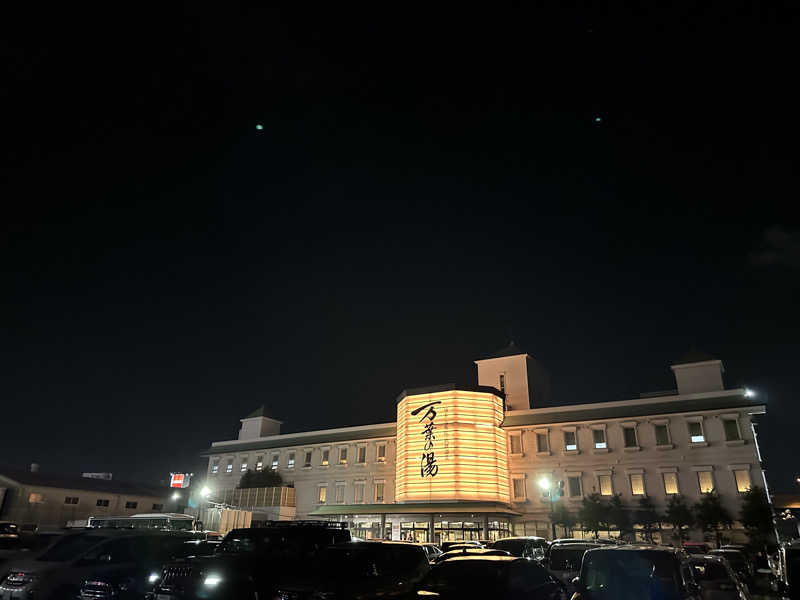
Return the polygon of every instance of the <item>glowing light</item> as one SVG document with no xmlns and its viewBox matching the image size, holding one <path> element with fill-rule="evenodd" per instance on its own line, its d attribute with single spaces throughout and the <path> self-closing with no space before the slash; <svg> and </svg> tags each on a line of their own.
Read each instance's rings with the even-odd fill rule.
<svg viewBox="0 0 800 600">
<path fill-rule="evenodd" d="M 177 500 L 181 497 L 179 493 L 174 493 L 172 496 L 172 500 Z"/>
<path fill-rule="evenodd" d="M 594 122 L 597 123 L 601 123 L 602 121 L 602 117 L 598 116 L 597 115 L 594 119 Z"/>
<path fill-rule="evenodd" d="M 258 124 L 254 127 L 257 128 L 255 129 L 260 131 L 264 129 L 264 128 L 262 124 Z"/>
<path fill-rule="evenodd" d="M 543 490 L 549 490 L 551 486 L 551 484 L 550 480 L 545 477 L 542 477 L 538 482 L 539 487 Z"/>
<path fill-rule="evenodd" d="M 148 583 L 152 584 L 156 582 L 159 578 L 159 575 L 156 573 L 151 573 L 148 577 Z"/>
<path fill-rule="evenodd" d="M 207 498 L 211 495 L 211 491 L 208 487 L 204 486 L 201 490 L 200 494 L 201 494 L 202 497 Z"/>
<path fill-rule="evenodd" d="M 746 397 L 750 398 L 755 396 L 756 394 L 753 390 L 746 388 L 744 392 L 745 397 Z"/>
<path fill-rule="evenodd" d="M 204 581 L 204 585 L 209 586 L 216 586 L 222 581 L 222 577 L 218 575 L 208 575 Z"/>
</svg>

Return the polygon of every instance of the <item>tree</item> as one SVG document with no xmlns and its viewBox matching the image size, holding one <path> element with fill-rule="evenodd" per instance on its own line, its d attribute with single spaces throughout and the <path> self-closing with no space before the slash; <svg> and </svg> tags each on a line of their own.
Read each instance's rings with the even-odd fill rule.
<svg viewBox="0 0 800 600">
<path fill-rule="evenodd" d="M 664 517 L 658 514 L 650 498 L 648 497 L 643 497 L 639 499 L 639 505 L 635 515 L 636 522 L 642 526 L 643 533 L 647 541 L 653 543 L 653 533 L 660 530 L 662 521 L 664 521 Z"/>
<path fill-rule="evenodd" d="M 588 496 L 583 498 L 581 507 L 578 512 L 578 519 L 583 527 L 584 531 L 592 531 L 597 538 L 599 530 L 608 520 L 608 508 L 599 493 L 593 493 Z"/>
<path fill-rule="evenodd" d="M 617 494 L 612 497 L 608 504 L 608 520 L 610 525 L 615 525 L 619 531 L 621 538 L 631 532 L 632 528 L 629 511 L 622 502 L 621 494 Z"/>
<path fill-rule="evenodd" d="M 740 496 L 742 501 L 739 519 L 747 532 L 751 545 L 761 550 L 765 546 L 775 543 L 775 528 L 773 510 L 764 489 L 758 486 L 754 486 Z"/>
<path fill-rule="evenodd" d="M 575 518 L 569 511 L 563 503 L 559 502 L 553 506 L 552 519 L 553 524 L 562 526 L 565 530 L 565 535 L 569 535 L 569 533 L 576 524 Z"/>
<path fill-rule="evenodd" d="M 714 491 L 703 494 L 701 500 L 695 505 L 694 510 L 697 525 L 705 532 L 713 532 L 715 535 L 717 547 L 722 546 L 721 537 L 721 532 L 722 528 L 730 528 L 733 522 L 733 519 L 728 511 L 722 504 L 719 495 Z"/>
<path fill-rule="evenodd" d="M 269 487 L 278 487 L 282 486 L 283 482 L 281 475 L 276 471 L 271 470 L 254 472 L 248 469 L 241 477 L 238 487 L 241 489 Z"/>
<path fill-rule="evenodd" d="M 670 497 L 666 511 L 664 521 L 672 525 L 674 529 L 674 534 L 681 543 L 685 540 L 686 534 L 684 529 L 690 527 L 695 521 L 692 510 L 682 495 L 677 494 Z"/>
</svg>

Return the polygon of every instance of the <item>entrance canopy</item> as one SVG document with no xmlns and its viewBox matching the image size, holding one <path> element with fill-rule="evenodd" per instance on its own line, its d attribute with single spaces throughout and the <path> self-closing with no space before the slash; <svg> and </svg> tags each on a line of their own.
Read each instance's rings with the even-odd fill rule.
<svg viewBox="0 0 800 600">
<path fill-rule="evenodd" d="M 310 512 L 308 516 L 332 516 L 362 514 L 390 515 L 402 515 L 423 514 L 427 515 L 448 513 L 449 514 L 478 514 L 482 515 L 491 514 L 498 516 L 512 517 L 521 515 L 502 503 L 488 502 L 460 502 L 456 503 L 404 503 L 382 504 L 324 505 Z"/>
</svg>

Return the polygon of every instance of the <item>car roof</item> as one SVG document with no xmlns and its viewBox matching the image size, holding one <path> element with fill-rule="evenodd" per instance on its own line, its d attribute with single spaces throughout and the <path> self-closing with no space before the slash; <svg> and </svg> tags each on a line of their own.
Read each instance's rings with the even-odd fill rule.
<svg viewBox="0 0 800 600">
<path fill-rule="evenodd" d="M 619 552 L 642 551 L 656 551 L 676 555 L 683 555 L 684 553 L 682 549 L 668 546 L 646 545 L 631 545 L 626 545 L 613 546 L 607 545 L 602 545 L 589 551 L 594 552 Z"/>
<path fill-rule="evenodd" d="M 744 555 L 744 552 L 742 550 L 731 548 L 720 548 L 718 549 L 710 550 L 709 554 L 737 554 Z"/>
<path fill-rule="evenodd" d="M 570 548 L 583 546 L 587 546 L 593 548 L 605 547 L 606 545 L 599 543 L 594 542 L 576 543 L 566 543 L 554 542 L 551 546 L 550 550 L 561 548 Z"/>
<path fill-rule="evenodd" d="M 545 538 L 537 536 L 514 536 L 502 538 L 495 540 L 496 542 L 510 540 L 545 540 Z"/>
<path fill-rule="evenodd" d="M 691 555 L 689 560 L 692 562 L 714 562 L 724 564 L 728 561 L 722 556 L 718 555 Z"/>
<path fill-rule="evenodd" d="M 447 564 L 468 561 L 472 562 L 503 563 L 523 562 L 527 564 L 533 564 L 526 559 L 512 556 L 484 555 L 475 554 L 468 554 L 461 556 L 457 556 L 440 564 Z"/>
<path fill-rule="evenodd" d="M 349 541 L 336 544 L 330 547 L 331 549 L 366 548 L 378 546 L 381 547 L 396 547 L 421 548 L 421 544 L 402 541 L 381 541 Z"/>
</svg>

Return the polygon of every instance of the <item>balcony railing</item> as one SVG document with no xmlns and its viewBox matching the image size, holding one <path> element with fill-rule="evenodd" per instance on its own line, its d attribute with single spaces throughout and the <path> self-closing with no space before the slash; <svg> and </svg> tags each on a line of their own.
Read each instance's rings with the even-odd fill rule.
<svg viewBox="0 0 800 600">
<path fill-rule="evenodd" d="M 209 499 L 214 502 L 244 509 L 249 509 L 263 507 L 280 506 L 295 507 L 295 487 L 263 487 L 262 488 L 230 489 L 219 490 Z"/>
</svg>

